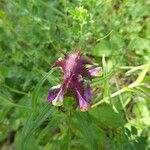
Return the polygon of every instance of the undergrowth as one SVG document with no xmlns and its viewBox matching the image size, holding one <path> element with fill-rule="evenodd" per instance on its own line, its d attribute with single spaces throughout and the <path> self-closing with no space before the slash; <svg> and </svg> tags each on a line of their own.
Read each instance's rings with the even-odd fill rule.
<svg viewBox="0 0 150 150">
<path fill-rule="evenodd" d="M 149 133 L 150 125 L 150 94 L 149 83 L 150 79 L 149 75 L 150 57 L 150 18 L 149 14 L 150 2 L 146 0 L 77 0 L 73 1 L 61 0 L 54 1 L 50 0 L 2 0 L 0 3 L 0 149 L 5 150 L 9 149 L 24 150 L 60 150 L 111 150 L 146 150 L 150 149 L 150 137 Z M 80 112 L 79 108 L 75 108 L 75 100 L 71 97 L 65 97 L 63 106 L 58 108 L 48 103 L 46 99 L 49 88 L 62 82 L 62 76 L 57 69 L 51 69 L 54 63 L 59 57 L 63 57 L 63 52 L 73 52 L 77 49 L 81 49 L 81 52 L 103 68 L 103 75 L 99 78 L 94 79 L 91 84 L 93 97 L 91 107 L 87 112 Z"/>
</svg>

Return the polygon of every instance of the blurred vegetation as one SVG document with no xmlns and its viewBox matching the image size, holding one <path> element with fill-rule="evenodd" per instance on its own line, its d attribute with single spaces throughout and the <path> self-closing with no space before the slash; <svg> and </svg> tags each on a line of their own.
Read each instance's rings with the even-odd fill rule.
<svg viewBox="0 0 150 150">
<path fill-rule="evenodd" d="M 51 0 L 1 0 L 0 3 L 0 149 L 5 150 L 35 150 L 75 150 L 79 149 L 86 150 L 146 150 L 150 149 L 150 90 L 149 83 L 150 79 L 149 75 L 150 45 L 150 1 L 148 0 L 60 0 L 55 1 Z M 46 99 L 49 87 L 61 83 L 62 78 L 57 69 L 50 70 L 51 66 L 59 57 L 63 57 L 62 51 L 67 51 L 72 52 L 79 47 L 84 54 L 103 67 L 103 76 L 92 81 L 93 96 L 92 107 L 88 112 L 83 113 L 78 109 L 74 109 L 75 100 L 70 97 L 65 97 L 63 107 L 56 108 L 47 103 Z"/>
</svg>

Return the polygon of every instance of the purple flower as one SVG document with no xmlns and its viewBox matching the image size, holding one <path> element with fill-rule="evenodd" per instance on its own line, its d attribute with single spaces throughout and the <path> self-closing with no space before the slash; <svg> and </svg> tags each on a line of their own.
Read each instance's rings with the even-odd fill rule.
<svg viewBox="0 0 150 150">
<path fill-rule="evenodd" d="M 58 67 L 62 68 L 63 74 L 63 79 L 64 77 L 62 84 L 54 87 L 50 88 L 47 98 L 48 102 L 49 102 L 56 106 L 61 106 L 63 103 L 63 95 L 68 92 L 75 96 L 78 100 L 79 106 L 81 111 L 87 111 L 90 106 L 90 104 L 89 103 L 92 98 L 91 94 L 91 90 L 89 82 L 86 82 L 85 79 L 91 79 L 98 76 L 102 71 L 101 67 L 94 66 L 92 62 L 87 58 L 83 57 L 80 53 L 81 52 L 75 52 L 77 53 L 65 54 L 66 59 L 65 60 L 61 60 L 56 62 L 53 67 Z M 86 67 L 86 65 L 90 65 L 92 67 L 88 68 Z"/>
</svg>

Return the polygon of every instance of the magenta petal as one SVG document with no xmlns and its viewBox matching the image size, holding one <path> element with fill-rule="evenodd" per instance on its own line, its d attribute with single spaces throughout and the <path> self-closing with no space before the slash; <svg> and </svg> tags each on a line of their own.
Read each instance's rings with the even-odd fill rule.
<svg viewBox="0 0 150 150">
<path fill-rule="evenodd" d="M 58 93 L 54 100 L 52 100 L 52 104 L 55 106 L 62 106 L 63 102 L 63 92 L 62 88 L 61 88 Z"/>
<path fill-rule="evenodd" d="M 48 93 L 48 94 L 47 98 L 48 102 L 52 102 L 52 101 L 54 98 L 54 93 L 51 89 Z"/>
<path fill-rule="evenodd" d="M 52 102 L 52 99 L 53 101 L 55 97 L 54 92 L 55 91 L 59 90 L 61 85 L 56 85 L 58 86 L 54 86 L 51 88 L 50 89 L 48 93 L 47 100 L 48 102 Z"/>
<path fill-rule="evenodd" d="M 84 97 L 85 95 L 86 100 L 91 100 L 92 98 L 91 90 L 90 85 L 88 82 L 85 88 Z"/>
<path fill-rule="evenodd" d="M 80 110 L 84 112 L 88 110 L 89 106 L 88 102 L 82 97 L 80 93 L 77 89 L 76 87 L 76 90 L 79 102 L 80 108 Z"/>
<path fill-rule="evenodd" d="M 92 77 L 96 77 L 100 75 L 101 75 L 102 71 L 102 68 L 100 67 L 96 67 L 89 69 L 89 72 Z"/>
<path fill-rule="evenodd" d="M 57 61 L 54 65 L 54 67 L 60 67 L 64 68 L 66 63 L 65 60 L 59 60 L 61 61 Z"/>
</svg>

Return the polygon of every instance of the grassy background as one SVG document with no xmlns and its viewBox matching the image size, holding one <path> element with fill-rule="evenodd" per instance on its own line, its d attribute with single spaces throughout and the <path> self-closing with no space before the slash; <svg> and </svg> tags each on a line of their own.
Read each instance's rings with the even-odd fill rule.
<svg viewBox="0 0 150 150">
<path fill-rule="evenodd" d="M 59 0 L 55 1 L 51 0 L 1 0 L 0 3 L 0 149 L 5 150 L 9 149 L 26 150 L 71 150 L 75 150 L 79 149 L 86 150 L 148 150 L 150 147 L 149 127 L 150 129 L 150 95 L 149 82 L 150 38 L 150 1 L 146 0 L 69 0 Z M 103 67 L 103 76 L 92 81 L 93 93 L 92 107 L 88 112 L 83 113 L 78 109 L 74 109 L 75 100 L 70 97 L 65 97 L 63 108 L 58 109 L 48 104 L 46 100 L 48 90 L 51 86 L 59 84 L 62 78 L 58 70 L 50 70 L 50 68 L 59 57 L 63 57 L 62 51 L 72 52 L 79 47 L 84 54 Z"/>
</svg>

